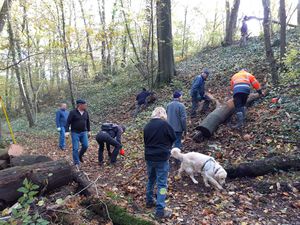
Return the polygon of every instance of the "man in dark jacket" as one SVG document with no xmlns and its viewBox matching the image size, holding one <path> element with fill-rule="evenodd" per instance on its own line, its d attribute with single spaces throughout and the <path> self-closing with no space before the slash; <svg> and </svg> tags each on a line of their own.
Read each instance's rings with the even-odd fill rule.
<svg viewBox="0 0 300 225">
<path fill-rule="evenodd" d="M 104 144 L 106 144 L 106 146 L 110 160 L 110 164 L 115 164 L 119 153 L 122 148 L 121 136 L 125 131 L 125 127 L 122 125 L 113 124 L 109 123 L 106 123 L 102 125 L 101 129 L 97 135 L 96 140 L 99 145 L 98 157 L 99 165 L 103 165 L 103 158 Z M 114 149 L 112 153 L 110 151 L 110 145 L 114 146 Z"/>
<path fill-rule="evenodd" d="M 66 136 L 68 136 L 69 128 L 71 126 L 72 148 L 72 152 L 74 164 L 79 168 L 79 167 L 80 162 L 83 162 L 83 156 L 86 151 L 88 148 L 88 137 L 90 134 L 90 124 L 89 115 L 87 111 L 86 112 L 87 106 L 86 101 L 81 99 L 80 99 L 76 101 L 77 106 L 76 109 L 72 110 L 69 114 L 67 121 L 66 128 L 65 126 L 66 132 Z M 79 152 L 79 143 L 81 143 L 81 149 Z"/>
<path fill-rule="evenodd" d="M 154 186 L 156 182 L 157 188 L 156 211 L 155 216 L 158 218 L 164 218 L 171 217 L 172 213 L 170 210 L 166 210 L 165 207 L 166 206 L 165 202 L 167 191 L 167 183 L 169 168 L 169 163 L 170 151 L 174 142 L 176 139 L 175 133 L 173 129 L 166 120 L 167 120 L 167 117 L 165 109 L 161 107 L 159 107 L 154 110 L 152 114 L 152 118 L 148 124 L 144 128 L 145 159 L 147 164 L 147 169 L 148 179 L 146 195 L 146 207 L 150 208 L 155 206 L 155 202 L 153 198 L 154 193 Z"/>
<path fill-rule="evenodd" d="M 152 94 L 144 88 L 143 88 L 141 92 L 136 96 L 136 106 L 134 114 L 134 117 L 138 116 L 137 115 L 140 111 L 142 106 L 147 106 L 147 97 Z"/>
<path fill-rule="evenodd" d="M 173 95 L 173 101 L 167 105 L 167 116 L 169 124 L 171 125 L 174 130 L 176 135 L 176 139 L 173 146 L 181 149 L 182 147 L 181 138 L 182 140 L 183 133 L 186 133 L 186 127 L 187 129 L 186 122 L 186 111 L 185 107 L 183 103 L 181 103 L 182 99 L 182 92 L 178 91 L 175 91 Z"/>
<path fill-rule="evenodd" d="M 67 117 L 68 119 L 69 112 L 67 109 L 67 104 L 63 103 L 61 103 L 59 110 L 56 111 L 56 124 L 57 130 L 59 133 L 59 147 L 61 150 L 65 150 L 65 128 L 67 121 Z"/>
<path fill-rule="evenodd" d="M 192 106 L 191 117 L 195 117 L 196 116 L 196 112 L 198 108 L 198 105 L 200 101 L 204 100 L 204 103 L 202 111 L 204 112 L 208 110 L 211 99 L 206 95 L 205 94 L 205 82 L 209 74 L 209 73 L 208 69 L 204 69 L 202 73 L 199 75 L 197 75 L 193 81 L 190 93 L 192 100 Z"/>
</svg>

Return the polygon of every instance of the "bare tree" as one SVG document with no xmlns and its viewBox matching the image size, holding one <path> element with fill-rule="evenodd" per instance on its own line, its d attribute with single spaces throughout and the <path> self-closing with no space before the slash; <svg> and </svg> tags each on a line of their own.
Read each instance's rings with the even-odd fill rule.
<svg viewBox="0 0 300 225">
<path fill-rule="evenodd" d="M 297 11 L 297 25 L 300 26 L 300 0 L 298 0 Z"/>
<path fill-rule="evenodd" d="M 158 72 L 155 84 L 159 86 L 163 84 L 167 84 L 171 82 L 172 78 L 175 74 L 175 69 L 173 49 L 172 36 L 171 8 L 171 0 L 160 0 L 156 2 L 157 24 L 157 31 L 158 53 Z"/>
<path fill-rule="evenodd" d="M 264 31 L 264 39 L 265 45 L 266 57 L 269 63 L 271 72 L 272 80 L 273 84 L 277 85 L 278 83 L 278 75 L 276 62 L 275 60 L 273 51 L 271 45 L 270 22 L 271 24 L 270 17 L 270 0 L 262 0 L 262 2 L 264 9 L 263 29 Z"/>
<path fill-rule="evenodd" d="M 240 2 L 240 0 L 234 0 L 233 6 L 231 10 L 230 11 L 230 15 L 228 18 L 228 9 L 226 10 L 227 14 L 227 19 L 229 19 L 229 21 L 226 21 L 226 30 L 224 44 L 227 45 L 231 45 L 233 41 L 233 37 L 235 32 L 237 20 L 238 13 Z M 229 3 L 230 2 L 226 2 L 226 8 L 228 7 Z"/>
<path fill-rule="evenodd" d="M 4 27 L 6 18 L 9 11 L 11 7 L 12 0 L 4 0 L 3 3 L 3 4 L 0 11 L 0 33 L 2 32 Z"/>
<path fill-rule="evenodd" d="M 12 57 L 12 63 L 16 65 L 14 68 L 16 75 L 19 88 L 20 96 L 21 99 L 24 106 L 28 122 L 30 127 L 34 126 L 34 122 L 32 114 L 28 100 L 24 89 L 24 85 L 22 79 L 20 70 L 19 65 L 17 65 L 17 61 L 16 50 L 16 46 L 14 34 L 13 29 L 11 23 L 9 13 L 7 17 L 8 30 L 9 38 L 10 50 Z"/>
<path fill-rule="evenodd" d="M 183 58 L 186 53 L 186 44 L 187 40 L 186 40 L 187 24 L 187 16 L 188 8 L 187 5 L 184 9 L 184 19 L 183 30 L 182 39 L 182 43 L 181 58 Z"/>
<path fill-rule="evenodd" d="M 79 0 L 80 7 L 81 11 L 84 24 L 85 30 L 86 39 L 87 43 L 87 47 L 88 53 L 91 59 L 93 71 L 95 75 L 96 72 L 96 67 L 94 58 L 93 51 L 91 43 L 90 36 L 88 29 L 88 26 L 85 13 L 83 8 L 82 1 L 83 0 Z"/>
<path fill-rule="evenodd" d="M 286 13 L 285 4 L 285 0 L 280 0 L 280 7 L 279 11 L 280 15 L 280 48 L 280 60 L 281 62 L 285 54 L 286 50 Z"/>
<path fill-rule="evenodd" d="M 64 60 L 65 64 L 65 68 L 67 72 L 67 76 L 70 92 L 70 98 L 73 108 L 75 108 L 75 102 L 74 93 L 73 82 L 70 65 L 69 64 L 68 54 L 67 45 L 65 25 L 65 20 L 64 7 L 63 0 L 60 0 L 59 5 L 60 3 L 61 17 L 61 26 L 62 32 L 61 36 L 63 47 Z"/>
</svg>

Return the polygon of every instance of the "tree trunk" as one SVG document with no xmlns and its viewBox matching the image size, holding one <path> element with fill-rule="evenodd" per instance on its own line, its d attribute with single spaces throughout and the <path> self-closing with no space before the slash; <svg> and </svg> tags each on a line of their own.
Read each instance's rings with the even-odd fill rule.
<svg viewBox="0 0 300 225">
<path fill-rule="evenodd" d="M 227 21 L 226 24 L 227 25 L 226 28 L 225 39 L 224 41 L 225 45 L 231 45 L 233 42 L 233 38 L 235 31 L 237 21 L 238 13 L 240 2 L 240 0 L 235 0 L 232 8 L 230 12 L 230 15 L 228 23 Z M 226 10 L 227 14 L 227 18 L 228 16 L 228 9 Z M 226 3 L 226 8 L 229 4 L 230 3 Z"/>
<path fill-rule="evenodd" d="M 75 108 L 75 101 L 74 94 L 72 77 L 71 70 L 69 63 L 68 55 L 67 50 L 66 32 L 65 29 L 65 22 L 64 9 L 63 0 L 60 0 L 61 17 L 62 27 L 62 36 L 63 52 L 64 56 L 65 66 L 67 73 L 68 82 L 70 91 L 70 98 L 73 108 Z"/>
<path fill-rule="evenodd" d="M 233 99 L 230 99 L 230 100 L 218 107 L 205 118 L 196 129 L 200 131 L 193 137 L 194 141 L 198 142 L 202 140 L 203 137 L 210 138 L 217 129 L 219 125 L 223 123 L 233 114 L 235 109 Z M 247 105 L 249 105 L 254 101 L 259 98 L 259 94 L 250 94 L 248 99 L 247 101 Z"/>
<path fill-rule="evenodd" d="M 2 32 L 5 24 L 5 20 L 8 14 L 11 7 L 12 1 L 13 0 L 4 0 L 3 3 L 2 8 L 1 6 L 0 17 L 0 33 Z"/>
<path fill-rule="evenodd" d="M 181 58 L 183 59 L 186 53 L 186 46 L 185 48 L 186 42 L 186 38 L 187 22 L 187 17 L 188 7 L 186 6 L 184 10 L 184 19 L 183 30 L 182 39 L 182 43 Z"/>
<path fill-rule="evenodd" d="M 280 7 L 279 11 L 280 15 L 280 61 L 282 62 L 283 59 L 285 55 L 286 49 L 286 13 L 285 4 L 285 0 L 280 0 Z"/>
<path fill-rule="evenodd" d="M 264 9 L 264 17 L 263 22 L 264 38 L 265 46 L 266 56 L 269 63 L 272 77 L 272 81 L 274 85 L 277 85 L 278 83 L 278 75 L 276 62 L 275 60 L 273 51 L 271 45 L 270 23 L 270 0 L 262 0 L 262 2 Z"/>
<path fill-rule="evenodd" d="M 31 110 L 30 111 L 30 106 L 24 89 L 24 85 L 22 81 L 20 69 L 18 65 L 17 64 L 16 49 L 16 45 L 13 31 L 10 19 L 8 14 L 7 23 L 8 21 L 8 32 L 9 36 L 10 50 L 12 57 L 12 63 L 16 65 L 14 68 L 16 75 L 19 88 L 20 96 L 22 100 L 22 102 L 24 106 L 28 122 L 30 127 L 34 126 L 34 122 Z"/>
<path fill-rule="evenodd" d="M 4 205 L 8 205 L 16 202 L 18 198 L 23 194 L 16 190 L 21 187 L 24 180 L 26 178 L 35 184 L 39 185 L 39 190 L 46 188 L 47 191 L 51 191 L 57 188 L 69 184 L 73 179 L 73 173 L 72 166 L 65 160 L 61 160 L 57 161 L 54 161 L 39 163 L 27 166 L 19 166 L 13 167 L 6 169 L 0 171 L 0 202 Z"/>
<path fill-rule="evenodd" d="M 24 166 L 31 165 L 39 163 L 52 161 L 53 160 L 49 157 L 41 155 L 22 155 L 20 156 L 11 158 L 10 162 L 10 166 L 12 167 L 19 166 Z"/>
<path fill-rule="evenodd" d="M 300 0 L 298 0 L 297 11 L 297 25 L 300 26 Z"/>
<path fill-rule="evenodd" d="M 86 39 L 87 43 L 88 53 L 91 59 L 93 71 L 93 72 L 95 76 L 96 71 L 96 67 L 94 58 L 93 53 L 93 51 L 90 39 L 90 35 L 89 35 L 87 23 L 85 14 L 82 3 L 82 0 L 79 0 L 80 7 L 83 19 L 85 29 Z"/>
<path fill-rule="evenodd" d="M 283 155 L 279 156 L 275 156 L 273 157 L 255 161 L 247 163 L 242 163 L 238 165 L 226 168 L 228 178 L 247 177 L 253 177 L 262 176 L 269 173 L 274 173 L 280 171 L 278 170 L 288 171 L 292 169 L 296 170 L 300 170 L 300 156 L 298 155 L 286 156 L 287 155 Z"/>
<path fill-rule="evenodd" d="M 102 0 L 102 5 L 100 1 L 101 0 L 97 0 L 98 9 L 99 17 L 100 15 L 100 20 L 102 28 L 102 35 L 100 35 L 104 37 L 102 37 L 101 46 L 101 54 L 102 68 L 102 72 L 105 74 L 107 71 L 107 59 L 106 54 L 108 42 L 108 38 L 106 32 L 106 26 L 105 9 L 105 0 Z"/>
<path fill-rule="evenodd" d="M 158 53 L 158 72 L 156 80 L 156 86 L 160 86 L 164 84 L 168 84 L 171 82 L 172 78 L 175 74 L 175 69 L 173 49 L 172 36 L 172 32 L 171 9 L 171 0 L 158 0 L 157 3 L 157 31 Z"/>
</svg>

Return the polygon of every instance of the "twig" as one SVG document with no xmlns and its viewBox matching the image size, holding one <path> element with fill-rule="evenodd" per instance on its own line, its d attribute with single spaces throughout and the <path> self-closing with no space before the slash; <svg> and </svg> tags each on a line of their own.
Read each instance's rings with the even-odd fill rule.
<svg viewBox="0 0 300 225">
<path fill-rule="evenodd" d="M 110 216 L 107 204 L 100 199 L 98 197 L 98 199 L 105 207 L 108 218 L 112 223 L 112 220 Z M 87 210 L 89 207 L 99 205 L 99 203 L 95 204 L 92 204 L 86 207 Z"/>
<path fill-rule="evenodd" d="M 142 172 L 145 170 L 146 166 L 144 165 L 142 168 L 137 171 L 137 173 L 136 173 L 129 178 L 125 183 L 120 184 L 120 186 L 124 186 L 127 185 Z"/>
<path fill-rule="evenodd" d="M 82 189 L 78 192 L 71 196 L 73 197 L 77 196 L 79 194 L 90 187 L 90 186 L 94 185 L 100 178 L 101 176 L 102 175 L 98 176 L 96 180 L 92 182 L 88 185 Z"/>
</svg>

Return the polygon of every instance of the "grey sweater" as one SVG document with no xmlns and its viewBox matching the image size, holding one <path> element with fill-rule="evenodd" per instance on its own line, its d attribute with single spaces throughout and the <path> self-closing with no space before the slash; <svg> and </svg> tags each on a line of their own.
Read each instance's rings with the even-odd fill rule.
<svg viewBox="0 0 300 225">
<path fill-rule="evenodd" d="M 171 125 L 175 132 L 182 132 L 186 131 L 186 110 L 184 104 L 179 101 L 178 99 L 174 99 L 172 102 L 167 105 L 167 109 L 168 123 Z"/>
</svg>

